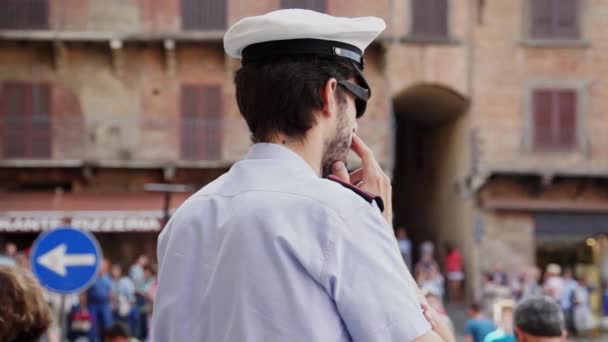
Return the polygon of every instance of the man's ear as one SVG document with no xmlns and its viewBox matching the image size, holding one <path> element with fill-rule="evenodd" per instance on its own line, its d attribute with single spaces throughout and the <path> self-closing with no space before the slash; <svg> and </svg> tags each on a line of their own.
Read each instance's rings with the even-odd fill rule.
<svg viewBox="0 0 608 342">
<path fill-rule="evenodd" d="M 516 326 L 514 330 L 517 342 L 526 342 L 527 340 L 525 334 L 517 327 Z"/>
<path fill-rule="evenodd" d="M 323 86 L 320 91 L 320 95 L 323 102 L 322 115 L 326 116 L 330 116 L 336 112 L 337 108 L 336 93 L 338 84 L 336 78 L 330 78 Z"/>
</svg>

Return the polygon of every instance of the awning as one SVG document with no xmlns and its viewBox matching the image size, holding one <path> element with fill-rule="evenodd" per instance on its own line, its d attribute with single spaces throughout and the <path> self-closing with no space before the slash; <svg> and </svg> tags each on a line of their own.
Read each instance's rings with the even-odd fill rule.
<svg viewBox="0 0 608 342">
<path fill-rule="evenodd" d="M 534 215 L 535 225 L 535 233 L 538 239 L 543 239 L 552 240 L 566 237 L 572 239 L 577 239 L 583 241 L 587 238 L 602 234 L 608 234 L 608 214 L 591 214 L 569 213 L 537 213 Z"/>
<path fill-rule="evenodd" d="M 38 193 L 0 193 L 0 232 L 37 232 L 52 229 L 67 223 L 75 227 L 94 232 L 149 232 L 160 231 L 163 217 L 164 197 L 162 193 L 83 194 Z M 171 193 L 169 210 L 173 212 L 192 193 Z"/>
</svg>

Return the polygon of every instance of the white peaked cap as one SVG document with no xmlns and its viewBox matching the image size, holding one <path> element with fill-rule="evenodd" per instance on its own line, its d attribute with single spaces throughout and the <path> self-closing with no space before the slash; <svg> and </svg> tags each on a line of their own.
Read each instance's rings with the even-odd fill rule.
<svg viewBox="0 0 608 342">
<path fill-rule="evenodd" d="M 248 17 L 242 19 L 231 27 L 224 36 L 224 47 L 227 54 L 235 58 L 243 58 L 243 49 L 254 44 L 275 41 L 284 41 L 300 39 L 317 40 L 343 43 L 347 49 L 351 46 L 356 48 L 350 50 L 361 55 L 373 40 L 377 38 L 386 27 L 384 20 L 377 17 L 337 17 L 305 9 L 282 9 L 258 16 Z"/>
</svg>

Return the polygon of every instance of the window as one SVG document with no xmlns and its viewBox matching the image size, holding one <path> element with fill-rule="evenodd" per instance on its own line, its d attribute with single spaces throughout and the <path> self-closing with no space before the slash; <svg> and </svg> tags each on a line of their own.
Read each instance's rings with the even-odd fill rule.
<svg viewBox="0 0 608 342">
<path fill-rule="evenodd" d="M 313 10 L 318 12 L 325 13 L 327 12 L 327 0 L 281 0 L 281 8 L 285 9 L 290 8 L 297 8 Z"/>
<path fill-rule="evenodd" d="M 577 94 L 576 90 L 570 89 L 535 89 L 532 94 L 532 103 L 533 147 L 536 149 L 547 149 L 566 150 L 576 148 L 577 144 Z"/>
<path fill-rule="evenodd" d="M 412 23 L 411 30 L 411 36 L 415 38 L 435 40 L 440 39 L 447 39 L 449 34 L 448 31 L 448 0 L 411 0 Z"/>
<path fill-rule="evenodd" d="M 0 115 L 2 154 L 4 158 L 49 158 L 51 154 L 51 125 L 49 112 L 50 108 L 50 87 L 46 84 L 36 84 L 21 82 L 5 82 L 0 87 Z"/>
<path fill-rule="evenodd" d="M 531 17 L 530 34 L 532 39 L 567 40 L 573 40 L 580 39 L 579 18 L 579 0 L 531 0 Z"/>
<path fill-rule="evenodd" d="M 48 0 L 2 0 L 2 8 L 0 11 L 0 29 L 48 29 Z"/>
<path fill-rule="evenodd" d="M 181 8 L 182 28 L 185 30 L 222 30 L 226 29 L 227 11 L 226 5 L 227 1 L 223 0 L 181 0 Z"/>
<path fill-rule="evenodd" d="M 180 137 L 181 143 L 180 154 L 182 159 L 187 160 L 218 160 L 221 156 L 221 139 L 222 135 L 221 114 L 221 86 L 197 85 L 183 85 L 181 88 L 181 132 Z"/>
</svg>

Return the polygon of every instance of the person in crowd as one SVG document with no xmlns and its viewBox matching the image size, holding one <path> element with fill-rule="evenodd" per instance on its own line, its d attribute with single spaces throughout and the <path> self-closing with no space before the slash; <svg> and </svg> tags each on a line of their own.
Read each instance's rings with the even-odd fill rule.
<svg viewBox="0 0 608 342">
<path fill-rule="evenodd" d="M 520 299 L 526 298 L 526 297 L 535 295 L 539 295 L 542 293 L 542 289 L 539 283 L 540 279 L 540 275 L 541 273 L 539 268 L 534 266 L 535 267 L 530 267 L 526 269 L 525 274 L 525 278 L 522 290 L 522 295 Z"/>
<path fill-rule="evenodd" d="M 545 275 L 545 280 L 543 284 L 543 288 L 546 294 L 558 301 L 560 300 L 562 293 L 564 289 L 564 281 L 561 275 L 561 266 L 552 263 L 547 265 Z"/>
<path fill-rule="evenodd" d="M 110 261 L 106 259 L 104 259 L 101 264 L 98 275 L 94 283 L 87 291 L 87 299 L 89 311 L 94 318 L 97 336 L 102 336 L 103 331 L 113 323 L 113 319 L 111 309 L 111 302 L 112 280 L 109 273 Z"/>
<path fill-rule="evenodd" d="M 438 263 L 434 260 L 434 247 L 433 243 L 429 241 L 426 241 L 421 244 L 420 249 L 420 258 L 415 267 L 415 277 L 417 280 L 421 277 L 426 277 L 426 276 L 432 268 L 439 272 L 439 267 Z"/>
<path fill-rule="evenodd" d="M 573 322 L 574 332 L 579 335 L 586 335 L 590 334 L 596 325 L 595 319 L 592 312 L 590 298 L 591 287 L 588 282 L 587 277 L 583 275 L 578 278 L 578 282 L 573 294 Z"/>
<path fill-rule="evenodd" d="M 136 288 L 141 286 L 141 284 L 144 280 L 144 267 L 149 264 L 149 259 L 146 254 L 141 254 L 137 259 L 135 263 L 130 267 L 129 271 L 129 275 L 135 284 Z"/>
<path fill-rule="evenodd" d="M 78 304 L 74 305 L 68 315 L 66 327 L 67 327 L 67 337 L 69 342 L 82 342 L 80 341 L 95 342 L 100 341 L 96 330 L 97 324 L 94 316 L 89 309 L 87 292 L 83 292 L 78 295 L 79 300 Z"/>
<path fill-rule="evenodd" d="M 464 274 L 463 259 L 459 249 L 449 244 L 447 246 L 447 254 L 445 258 L 444 265 L 447 274 L 448 286 L 448 298 L 450 302 L 454 302 L 457 303 L 462 301 L 462 285 L 464 278 Z"/>
<path fill-rule="evenodd" d="M 518 342 L 565 342 L 567 335 L 563 314 L 560 307 L 553 298 L 539 295 L 526 297 L 516 306 L 514 316 L 515 334 Z"/>
<path fill-rule="evenodd" d="M 574 294 L 578 285 L 576 280 L 574 279 L 573 272 L 571 268 L 565 268 L 562 276 L 563 280 L 563 289 L 560 296 L 559 301 L 560 306 L 564 314 L 564 318 L 566 323 L 566 329 L 572 332 L 574 331 L 573 320 L 573 310 Z"/>
<path fill-rule="evenodd" d="M 419 275 L 419 279 L 417 281 L 419 285 L 422 290 L 429 290 L 436 294 L 442 299 L 444 295 L 444 278 L 437 268 L 432 267 L 425 270 L 422 270 Z"/>
<path fill-rule="evenodd" d="M 112 281 L 112 310 L 114 319 L 128 325 L 131 332 L 136 332 L 138 325 L 138 314 L 135 305 L 136 301 L 135 294 L 135 287 L 133 281 L 128 277 L 122 275 L 122 268 L 120 264 L 114 264 L 111 269 Z"/>
<path fill-rule="evenodd" d="M 405 227 L 397 227 L 397 238 L 401 255 L 407 267 L 411 270 L 412 266 L 412 245 L 411 241 L 408 237 L 407 231 Z"/>
<path fill-rule="evenodd" d="M 17 265 L 16 261 L 17 247 L 14 243 L 11 242 L 7 242 L 4 247 L 4 251 L 0 256 L 0 265 L 15 266 Z"/>
<path fill-rule="evenodd" d="M 143 340 L 147 338 L 151 320 L 152 310 L 156 293 L 157 286 L 158 286 L 155 267 L 152 265 L 148 264 L 144 266 L 144 274 L 142 282 L 136 291 L 137 297 L 137 304 L 139 312 L 139 331 L 137 337 Z"/>
<path fill-rule="evenodd" d="M 489 317 L 495 317 L 494 309 L 496 302 L 501 300 L 508 299 L 512 299 L 512 292 L 510 287 L 503 285 L 500 281 L 502 278 L 499 273 L 493 272 L 485 272 L 483 278 L 482 291 L 482 295 L 481 295 L 483 306 L 486 310 L 485 314 Z"/>
<path fill-rule="evenodd" d="M 128 327 L 124 324 L 120 322 L 116 322 L 110 326 L 104 333 L 104 338 L 103 342 L 138 342 L 139 340 L 131 336 Z"/>
<path fill-rule="evenodd" d="M 516 342 L 513 326 L 513 317 L 514 301 L 502 299 L 497 301 L 494 306 L 494 320 L 497 328 L 485 337 L 484 342 Z"/>
<path fill-rule="evenodd" d="M 467 311 L 467 315 L 469 316 L 469 320 L 465 324 L 465 337 L 464 342 L 483 342 L 486 336 L 490 333 L 496 329 L 494 322 L 490 319 L 486 318 L 482 311 L 481 307 L 477 303 L 473 303 L 468 306 Z"/>
<path fill-rule="evenodd" d="M 501 286 L 509 286 L 509 279 L 508 275 L 503 269 L 502 263 L 498 262 L 495 262 L 493 267 L 492 274 L 492 279 L 493 277 L 495 283 Z"/>
<path fill-rule="evenodd" d="M 2 265 L 0 268 L 0 341 L 5 342 L 34 342 L 41 338 L 51 324 L 51 314 L 50 309 L 44 298 L 41 286 L 27 271 L 11 266 Z"/>
<path fill-rule="evenodd" d="M 524 288 L 526 281 L 526 273 L 525 271 L 521 271 L 515 278 L 512 283 L 511 288 L 512 294 L 514 299 L 517 301 L 521 300 L 523 297 Z"/>
</svg>

